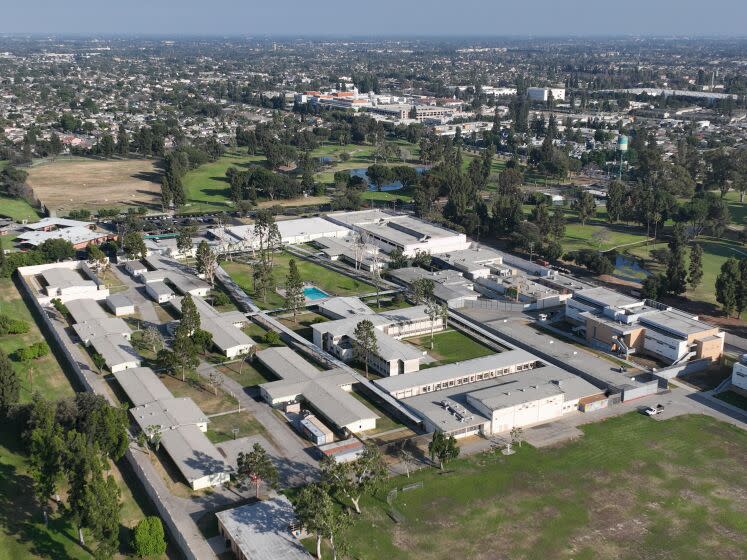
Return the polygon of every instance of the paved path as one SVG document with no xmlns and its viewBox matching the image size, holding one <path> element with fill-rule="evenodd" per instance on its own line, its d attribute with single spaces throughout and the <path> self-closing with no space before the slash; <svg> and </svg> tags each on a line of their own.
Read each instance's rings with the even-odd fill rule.
<svg viewBox="0 0 747 560">
<path fill-rule="evenodd" d="M 267 430 L 272 440 L 273 447 L 277 449 L 283 460 L 296 466 L 300 483 L 313 480 L 318 476 L 318 465 L 312 456 L 313 446 L 307 441 L 300 438 L 286 422 L 277 416 L 275 411 L 265 403 L 256 401 L 247 393 L 247 389 L 230 377 L 223 374 L 211 364 L 203 362 L 197 367 L 197 373 L 207 379 L 214 371 L 221 379 L 221 385 L 222 389 L 231 393 L 236 397 L 240 404 L 242 409 L 249 411 Z"/>
<path fill-rule="evenodd" d="M 143 285 L 135 280 L 123 271 L 117 266 L 111 266 L 114 273 L 127 288 L 127 292 L 123 292 L 135 305 L 143 321 L 148 324 L 158 326 L 160 321 L 152 302 L 145 295 L 145 290 Z"/>
</svg>

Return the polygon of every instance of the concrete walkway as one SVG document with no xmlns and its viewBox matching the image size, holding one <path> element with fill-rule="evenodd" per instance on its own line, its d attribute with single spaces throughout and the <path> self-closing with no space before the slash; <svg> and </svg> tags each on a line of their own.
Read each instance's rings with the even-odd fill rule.
<svg viewBox="0 0 747 560">
<path fill-rule="evenodd" d="M 262 402 L 258 402 L 248 394 L 247 389 L 230 377 L 226 376 L 210 364 L 203 362 L 197 367 L 197 374 L 208 380 L 213 373 L 217 374 L 221 380 L 221 388 L 225 391 L 232 393 L 238 400 L 242 409 L 247 411 L 266 428 L 273 445 L 282 457 L 281 460 L 294 465 L 298 473 L 296 483 L 300 484 L 314 480 L 318 477 L 318 463 L 312 458 L 313 447 L 308 441 L 301 439 L 285 421 L 281 419 L 271 407 Z"/>
</svg>

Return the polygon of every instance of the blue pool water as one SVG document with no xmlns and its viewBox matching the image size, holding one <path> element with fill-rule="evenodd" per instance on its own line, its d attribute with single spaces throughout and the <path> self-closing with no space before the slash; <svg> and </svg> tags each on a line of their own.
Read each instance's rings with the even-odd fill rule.
<svg viewBox="0 0 747 560">
<path fill-rule="evenodd" d="M 316 300 L 326 298 L 329 296 L 327 294 L 316 287 L 307 287 L 303 289 L 304 296 L 309 300 Z"/>
</svg>

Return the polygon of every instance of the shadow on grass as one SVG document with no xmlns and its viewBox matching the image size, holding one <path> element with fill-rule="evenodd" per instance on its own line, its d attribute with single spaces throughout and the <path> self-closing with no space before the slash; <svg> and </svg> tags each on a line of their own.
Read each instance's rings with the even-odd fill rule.
<svg viewBox="0 0 747 560">
<path fill-rule="evenodd" d="M 50 519 L 48 529 L 43 526 L 41 511 L 33 497 L 33 480 L 29 476 L 19 473 L 15 466 L 7 464 L 0 464 L 0 524 L 7 538 L 28 546 L 28 550 L 33 554 L 45 558 L 52 558 L 61 560 L 78 558 L 70 555 L 63 544 L 53 538 L 51 534 L 56 533 L 77 543 L 70 535 L 68 521 L 61 518 Z M 18 438 L 3 432 L 0 436 L 0 446 L 14 452 L 20 452 L 20 444 Z"/>
</svg>

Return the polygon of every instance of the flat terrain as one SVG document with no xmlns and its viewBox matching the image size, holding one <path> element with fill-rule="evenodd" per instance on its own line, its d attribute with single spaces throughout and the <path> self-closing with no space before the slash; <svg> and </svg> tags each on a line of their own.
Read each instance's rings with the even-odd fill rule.
<svg viewBox="0 0 747 560">
<path fill-rule="evenodd" d="M 446 474 L 430 467 L 411 476 L 389 479 L 375 497 L 362 500 L 362 513 L 348 533 L 351 557 L 374 559 L 450 559 L 455 557 L 475 559 L 645 559 L 743 559 L 747 552 L 747 432 L 705 416 L 684 416 L 661 422 L 633 413 L 582 427 L 585 436 L 565 446 L 538 450 L 525 444 L 510 458 L 498 453 L 483 454 L 449 463 Z M 391 489 L 422 481 L 424 488 L 397 494 L 392 503 L 404 520 L 396 525 L 387 514 L 386 493 Z"/>
<path fill-rule="evenodd" d="M 314 263 L 299 258 L 295 258 L 298 270 L 302 281 L 311 283 L 330 295 L 343 296 L 369 293 L 375 290 L 373 286 L 328 269 Z M 273 309 L 285 306 L 284 298 L 279 294 L 273 291 L 267 294 L 266 301 L 254 297 L 251 265 L 244 263 L 227 261 L 222 263 L 222 266 L 231 277 L 249 295 L 255 299 L 255 303 L 260 307 L 267 309 Z M 284 287 L 288 272 L 291 255 L 287 253 L 282 253 L 274 256 L 273 276 L 276 287 Z"/>
<path fill-rule="evenodd" d="M 54 356 L 51 352 L 45 356 L 31 362 L 28 366 L 20 362 L 13 361 L 13 365 L 18 374 L 21 385 L 21 402 L 30 402 L 32 393 L 36 391 L 46 398 L 51 399 L 57 399 L 73 395 L 74 391 Z M 10 279 L 0 279 L 0 313 L 26 322 L 30 328 L 28 333 L 16 335 L 9 334 L 0 336 L 0 349 L 9 355 L 19 348 L 44 340 L 38 327 L 15 285 Z"/>
<path fill-rule="evenodd" d="M 432 350 L 430 334 L 407 339 L 405 340 L 424 349 L 437 361 L 430 365 L 441 365 L 480 357 L 496 353 L 495 351 L 469 337 L 461 332 L 454 330 L 448 330 L 434 333 L 433 341 L 434 343 Z"/>
<path fill-rule="evenodd" d="M 742 244 L 728 239 L 705 236 L 700 236 L 696 241 L 703 249 L 703 277 L 699 286 L 694 289 L 689 288 L 685 295 L 692 300 L 716 303 L 715 294 L 715 282 L 723 263 L 730 257 L 740 259 L 747 256 L 747 251 Z M 668 248 L 666 243 L 652 243 L 628 249 L 628 253 L 640 258 L 646 268 L 655 272 L 664 271 L 664 266 L 654 260 L 651 255 L 658 249 Z"/>
<path fill-rule="evenodd" d="M 230 197 L 230 186 L 226 176 L 226 170 L 230 167 L 235 167 L 242 171 L 253 165 L 260 164 L 266 160 L 262 155 L 249 155 L 243 150 L 235 150 L 227 151 L 218 161 L 205 164 L 187 173 L 183 179 L 183 183 L 187 197 L 187 204 L 183 210 L 190 212 L 203 211 L 216 211 L 225 210 L 232 205 Z"/>
<path fill-rule="evenodd" d="M 61 216 L 73 209 L 90 209 L 148 205 L 154 209 L 160 209 L 160 172 L 154 160 L 110 160 L 104 161 L 80 158 L 67 158 L 38 163 L 28 169 L 28 184 L 32 187 L 37 198 L 47 207 Z"/>
</svg>

